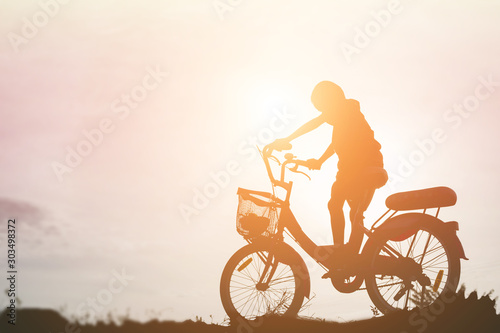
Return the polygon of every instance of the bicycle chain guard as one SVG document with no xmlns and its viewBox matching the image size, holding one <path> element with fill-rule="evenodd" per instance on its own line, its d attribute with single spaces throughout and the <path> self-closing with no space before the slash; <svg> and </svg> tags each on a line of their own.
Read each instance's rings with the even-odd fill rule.
<svg viewBox="0 0 500 333">
<path fill-rule="evenodd" d="M 343 270 L 339 270 L 332 273 L 331 277 L 331 281 L 334 288 L 340 292 L 345 293 L 351 293 L 357 291 L 361 286 L 365 278 L 359 274 L 353 276 Z"/>
</svg>

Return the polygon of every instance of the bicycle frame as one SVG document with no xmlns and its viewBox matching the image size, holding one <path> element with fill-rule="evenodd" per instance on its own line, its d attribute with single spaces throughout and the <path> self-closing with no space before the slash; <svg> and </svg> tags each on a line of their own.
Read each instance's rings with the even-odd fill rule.
<svg viewBox="0 0 500 333">
<path fill-rule="evenodd" d="M 262 157 L 264 161 L 268 175 L 273 187 L 273 195 L 275 192 L 275 187 L 282 187 L 286 192 L 286 196 L 283 204 L 281 208 L 281 214 L 278 223 L 277 239 L 282 241 L 285 227 L 286 228 L 296 243 L 309 255 L 321 265 L 325 266 L 325 263 L 329 256 L 328 246 L 318 245 L 305 234 L 290 208 L 289 201 L 293 184 L 293 181 L 285 182 L 285 172 L 288 164 L 293 164 L 296 166 L 290 170 L 297 172 L 297 167 L 301 165 L 305 165 L 305 161 L 297 160 L 290 154 L 285 155 L 286 160 L 281 165 L 280 179 L 275 179 L 268 159 L 272 156 L 269 151 L 264 150 Z M 365 235 L 369 238 L 373 231 L 362 226 L 362 229 Z M 385 213 L 376 223 L 380 221 L 387 213 Z M 394 252 L 397 253 L 394 249 L 390 249 Z M 390 219 L 394 214 L 389 217 Z"/>
<path fill-rule="evenodd" d="M 273 195 L 275 192 L 275 187 L 282 187 L 286 192 L 286 196 L 281 209 L 281 214 L 278 223 L 278 230 L 275 236 L 279 242 L 283 240 L 284 229 L 286 228 L 296 243 L 310 256 L 321 265 L 325 268 L 330 253 L 329 246 L 318 245 L 305 234 L 290 208 L 289 201 L 293 184 L 293 181 L 285 182 L 285 172 L 289 164 L 296 165 L 289 170 L 296 172 L 298 166 L 306 166 L 306 162 L 301 160 L 296 160 L 291 153 L 285 154 L 285 160 L 281 165 L 280 179 L 275 179 L 269 162 L 272 151 L 264 149 L 262 155 L 268 175 L 273 187 Z M 426 214 L 426 209 L 416 217 L 414 213 L 408 213 L 394 217 L 398 212 L 390 209 L 377 219 L 369 230 L 361 224 L 362 231 L 369 240 L 357 250 L 363 254 L 364 249 L 379 227 L 401 229 L 402 234 L 406 233 L 408 238 L 412 236 L 411 232 L 414 221 L 422 219 L 433 219 L 435 223 L 439 223 L 450 232 L 456 232 L 458 226 L 458 222 L 449 222 L 445 223 L 437 218 L 440 210 L 438 207 L 437 214 L 433 216 Z M 384 249 L 392 258 L 400 258 L 404 256 L 395 249 L 385 244 Z M 467 259 L 460 241 L 456 236 L 456 245 L 459 251 L 461 258 Z"/>
<path fill-rule="evenodd" d="M 332 251 L 330 245 L 318 245 L 312 240 L 311 240 L 303 230 L 288 205 L 282 208 L 280 218 L 278 224 L 278 239 L 282 240 L 285 227 L 288 230 L 290 235 L 295 242 L 310 256 L 321 265 L 326 266 L 326 264 Z M 396 258 L 403 256 L 398 251 L 390 247 L 387 247 L 387 252 Z M 364 234 L 369 238 L 373 235 L 373 231 L 362 226 Z"/>
</svg>

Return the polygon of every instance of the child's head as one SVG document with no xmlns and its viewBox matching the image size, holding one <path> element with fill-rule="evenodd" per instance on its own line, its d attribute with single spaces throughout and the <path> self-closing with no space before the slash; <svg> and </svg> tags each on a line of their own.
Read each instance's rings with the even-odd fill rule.
<svg viewBox="0 0 500 333">
<path fill-rule="evenodd" d="M 311 96 L 311 100 L 316 109 L 323 113 L 330 114 L 336 111 L 339 111 L 345 103 L 346 99 L 344 93 L 340 87 L 334 83 L 330 81 L 322 81 L 316 85 L 313 91 Z"/>
</svg>

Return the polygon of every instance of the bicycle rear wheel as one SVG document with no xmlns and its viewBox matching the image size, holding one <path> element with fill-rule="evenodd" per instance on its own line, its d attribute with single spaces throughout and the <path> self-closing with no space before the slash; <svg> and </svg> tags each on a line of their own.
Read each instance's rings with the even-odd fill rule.
<svg viewBox="0 0 500 333">
<path fill-rule="evenodd" d="M 299 266 L 295 265 L 287 260 L 285 255 L 276 254 L 270 249 L 265 246 L 252 243 L 240 249 L 230 258 L 223 271 L 220 284 L 220 295 L 223 306 L 230 319 L 234 320 L 240 317 L 249 320 L 268 314 L 276 314 L 290 316 L 295 316 L 299 311 L 305 295 L 302 287 L 303 283 L 299 274 Z M 264 273 L 264 283 L 259 283 Z M 270 258 L 272 263 L 266 266 Z"/>
<path fill-rule="evenodd" d="M 438 226 L 432 223 L 425 223 L 421 222 L 414 230 L 410 237 L 403 239 L 398 239 L 402 231 L 386 231 L 378 240 L 370 251 L 369 261 L 373 271 L 365 277 L 365 282 L 368 293 L 375 306 L 384 314 L 397 310 L 410 310 L 414 308 L 428 307 L 446 293 L 456 293 L 460 275 L 460 259 L 451 238 Z M 374 270 L 375 262 L 382 262 L 387 260 L 392 261 L 392 266 L 404 265 L 416 273 L 400 274 L 385 274 Z M 404 259 L 395 259 L 389 254 L 388 247 L 395 249 Z"/>
</svg>

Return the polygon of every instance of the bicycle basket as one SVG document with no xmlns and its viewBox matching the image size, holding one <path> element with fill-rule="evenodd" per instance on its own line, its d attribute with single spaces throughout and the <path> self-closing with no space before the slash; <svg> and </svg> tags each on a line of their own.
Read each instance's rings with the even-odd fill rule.
<svg viewBox="0 0 500 333">
<path fill-rule="evenodd" d="M 271 193 L 255 191 L 239 188 L 237 193 L 239 197 L 239 202 L 238 206 L 236 227 L 239 234 L 248 239 L 254 238 L 260 236 L 264 236 L 268 237 L 276 233 L 278 221 L 281 209 L 279 199 L 273 199 Z"/>
</svg>

